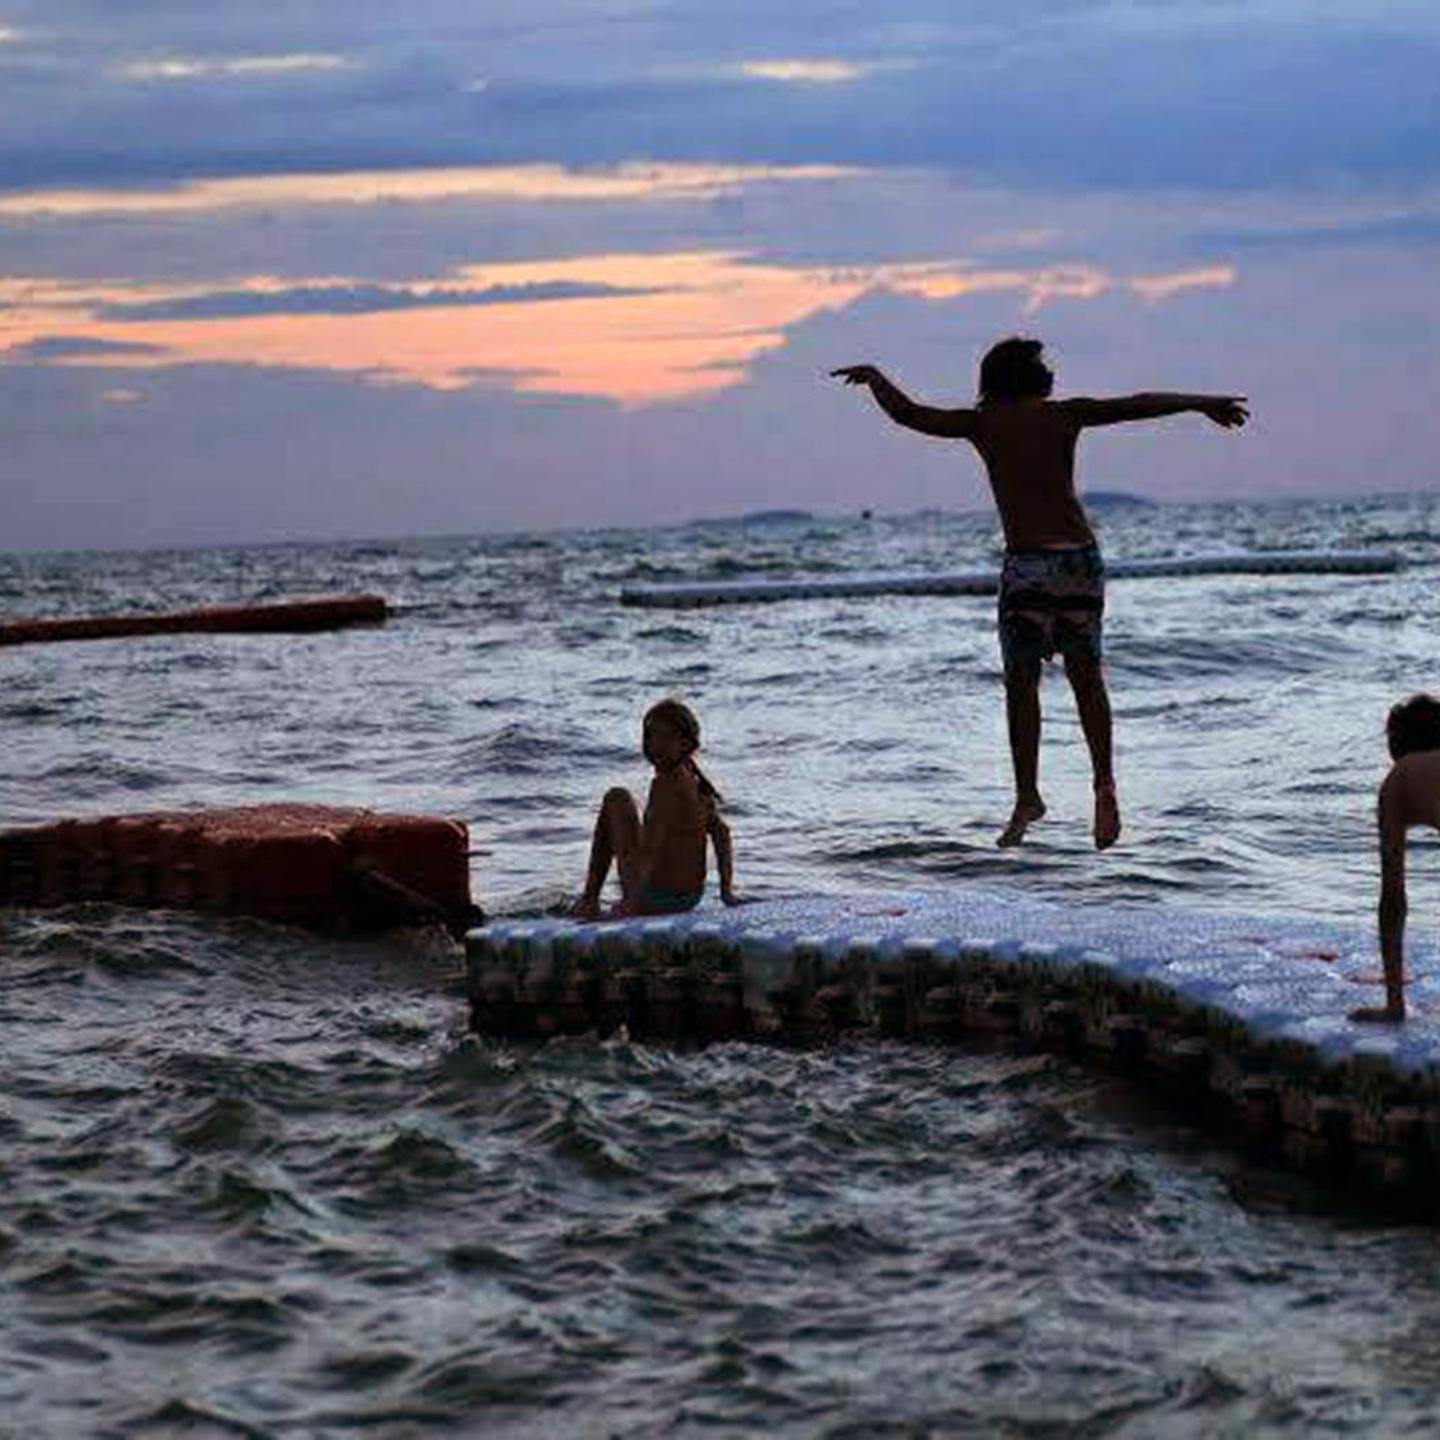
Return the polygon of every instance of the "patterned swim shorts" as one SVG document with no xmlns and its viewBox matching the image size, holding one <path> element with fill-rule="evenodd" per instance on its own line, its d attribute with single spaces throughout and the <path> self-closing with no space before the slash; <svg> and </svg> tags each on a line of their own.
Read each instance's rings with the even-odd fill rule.
<svg viewBox="0 0 1440 1440">
<path fill-rule="evenodd" d="M 999 626 L 1005 673 L 1034 666 L 1058 652 L 1064 657 L 1076 654 L 1099 661 L 1102 656 L 1102 622 L 1104 603 L 1104 567 L 1097 545 L 1079 547 L 1005 552 L 999 592 Z"/>
</svg>

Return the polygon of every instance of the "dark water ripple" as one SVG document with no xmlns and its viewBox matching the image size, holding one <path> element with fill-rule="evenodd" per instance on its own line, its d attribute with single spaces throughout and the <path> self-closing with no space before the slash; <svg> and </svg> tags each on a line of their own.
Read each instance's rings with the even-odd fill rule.
<svg viewBox="0 0 1440 1440">
<path fill-rule="evenodd" d="M 265 926 L 87 906 L 0 920 L 0 1433 L 49 1436 L 292 1435 L 1207 1435 L 1428 1433 L 1440 1403 L 1433 1233 L 1368 1216 L 1238 1160 L 1121 1088 L 1058 1062 L 951 1049 L 859 1044 L 806 1053 L 733 1044 L 694 1054 L 583 1039 L 527 1048 L 465 1039 L 455 952 L 430 939 L 343 946 Z M 578 883 L 594 801 L 612 783 L 643 784 L 638 717 L 654 696 L 678 688 L 702 715 L 708 766 L 730 799 L 742 884 L 753 892 L 981 883 L 1084 904 L 1208 906 L 1349 917 L 1372 907 L 1371 809 L 1385 709 L 1400 692 L 1439 683 L 1433 617 L 1438 502 L 1418 496 L 1319 505 L 1226 505 L 1105 513 L 1105 545 L 1117 557 L 1250 547 L 1397 545 L 1419 564 L 1395 576 L 1200 579 L 1113 587 L 1108 628 L 1129 836 L 1101 861 L 1089 847 L 1084 745 L 1063 683 L 1047 682 L 1043 777 L 1053 810 L 1021 857 L 992 846 L 1009 797 L 992 600 L 843 600 L 665 616 L 619 608 L 613 594 L 629 578 L 993 565 L 993 535 L 968 515 L 203 551 L 0 558 L 0 593 L 10 614 L 156 609 L 330 589 L 383 590 L 398 607 L 388 627 L 316 637 L 189 636 L 4 652 L 0 823 L 139 808 L 291 798 L 447 812 L 470 820 L 478 890 L 501 912 L 553 905 Z"/>
</svg>

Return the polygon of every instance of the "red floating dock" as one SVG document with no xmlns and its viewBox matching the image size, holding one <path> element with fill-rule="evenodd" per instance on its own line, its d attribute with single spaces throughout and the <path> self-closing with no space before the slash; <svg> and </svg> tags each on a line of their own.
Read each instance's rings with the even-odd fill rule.
<svg viewBox="0 0 1440 1440">
<path fill-rule="evenodd" d="M 174 613 L 22 620 L 0 624 L 0 646 L 48 642 L 192 632 L 223 633 L 269 632 L 301 633 L 385 622 L 389 608 L 383 596 L 366 594 L 357 596 L 328 596 L 260 605 L 213 607 Z"/>
<path fill-rule="evenodd" d="M 469 888 L 467 828 L 456 820 L 303 804 L 280 804 L 184 812 L 161 812 L 83 820 L 0 831 L 0 904 L 49 906 L 95 900 L 245 915 L 325 929 L 377 930 L 420 920 L 442 920 L 458 932 L 476 919 Z"/>
</svg>

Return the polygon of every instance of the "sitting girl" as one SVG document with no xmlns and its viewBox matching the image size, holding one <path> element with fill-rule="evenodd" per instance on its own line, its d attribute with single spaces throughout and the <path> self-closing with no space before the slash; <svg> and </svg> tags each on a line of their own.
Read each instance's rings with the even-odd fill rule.
<svg viewBox="0 0 1440 1440">
<path fill-rule="evenodd" d="M 575 913 L 590 920 L 600 916 L 600 896 L 613 859 L 622 888 L 616 915 L 658 915 L 690 910 L 699 902 L 705 886 L 707 837 L 714 844 L 721 899 L 726 904 L 738 903 L 733 890 L 733 858 L 729 829 L 719 812 L 720 796 L 692 759 L 700 743 L 700 725 L 688 706 L 671 698 L 654 705 L 644 717 L 642 749 L 655 770 L 643 819 L 629 790 L 616 787 L 606 793 L 596 821 L 584 890 Z"/>
</svg>

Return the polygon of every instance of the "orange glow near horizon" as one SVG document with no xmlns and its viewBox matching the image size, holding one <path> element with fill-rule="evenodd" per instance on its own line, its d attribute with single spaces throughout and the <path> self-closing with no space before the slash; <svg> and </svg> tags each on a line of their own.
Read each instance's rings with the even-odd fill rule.
<svg viewBox="0 0 1440 1440">
<path fill-rule="evenodd" d="M 186 299 L 219 290 L 263 297 L 295 288 L 342 291 L 372 283 L 339 278 L 290 282 L 262 275 L 201 286 L 104 284 L 0 279 L 0 361 L 92 366 L 131 371 L 185 364 L 249 365 L 347 373 L 368 381 L 451 390 L 498 383 L 523 392 L 591 397 L 631 406 L 702 396 L 744 382 L 758 357 L 783 345 L 789 328 L 824 310 L 845 307 L 871 289 L 884 288 L 938 302 L 993 291 L 1015 291 L 1028 312 L 1057 299 L 1090 300 L 1120 289 L 1155 303 L 1186 290 L 1234 284 L 1234 273 L 1227 266 L 1127 279 L 1082 266 L 980 271 L 953 264 L 794 268 L 756 263 L 733 251 L 598 255 L 558 261 L 475 265 L 398 287 L 417 295 L 560 283 L 619 287 L 650 292 L 383 309 L 353 313 L 240 314 L 213 318 L 116 319 L 103 314 L 108 306 Z M 39 339 L 56 348 L 27 355 L 26 347 Z"/>
</svg>

